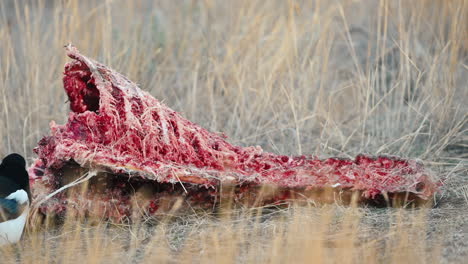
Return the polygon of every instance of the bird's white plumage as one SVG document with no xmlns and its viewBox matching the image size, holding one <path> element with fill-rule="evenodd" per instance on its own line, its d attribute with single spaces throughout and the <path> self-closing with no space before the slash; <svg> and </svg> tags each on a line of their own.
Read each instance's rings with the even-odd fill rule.
<svg viewBox="0 0 468 264">
<path fill-rule="evenodd" d="M 0 223 L 0 246 L 12 243 L 17 243 L 20 239 L 25 225 L 29 210 L 29 201 L 27 193 L 23 190 L 19 190 L 6 197 L 6 199 L 12 199 L 16 200 L 20 204 L 27 203 L 27 206 L 19 217 Z"/>
<path fill-rule="evenodd" d="M 18 190 L 13 193 L 12 193 L 6 197 L 6 199 L 15 200 L 20 204 L 23 204 L 28 201 L 28 195 L 26 191 L 22 190 Z"/>
</svg>

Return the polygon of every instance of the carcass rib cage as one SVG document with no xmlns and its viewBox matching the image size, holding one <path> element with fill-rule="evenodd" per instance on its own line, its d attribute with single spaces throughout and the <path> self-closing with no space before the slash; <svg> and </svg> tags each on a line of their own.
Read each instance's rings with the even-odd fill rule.
<svg viewBox="0 0 468 264">
<path fill-rule="evenodd" d="M 40 141 L 35 151 L 38 157 L 30 169 L 31 180 L 36 200 L 43 200 L 39 208 L 46 213 L 59 213 L 64 211 L 67 205 L 75 203 L 65 192 L 60 192 L 44 200 L 47 195 L 65 185 L 63 178 L 68 168 L 85 168 L 95 171 L 106 172 L 113 179 L 99 192 L 92 188 L 81 198 L 89 202 L 81 204 L 83 211 L 90 211 L 89 206 L 99 204 L 100 210 L 92 210 L 97 214 L 118 219 L 131 213 L 131 200 L 127 184 L 139 187 L 150 184 L 153 189 L 146 207 L 148 213 L 154 213 L 161 207 L 160 202 L 164 195 L 182 194 L 189 201 L 201 203 L 214 203 L 219 195 L 219 186 L 226 184 L 236 187 L 236 199 L 242 199 L 246 193 L 262 185 L 274 186 L 282 190 L 265 202 L 276 202 L 290 199 L 292 192 L 332 187 L 342 190 L 358 191 L 363 198 L 373 199 L 382 194 L 409 193 L 422 199 L 429 199 L 439 187 L 438 181 L 420 162 L 395 157 L 359 155 L 354 160 L 337 158 L 320 159 L 310 156 L 287 156 L 265 152 L 259 147 L 244 147 L 232 145 L 220 134 L 211 132 L 188 120 L 159 101 L 122 75 L 106 66 L 84 56 L 74 46 L 67 46 L 67 54 L 73 60 L 66 64 L 63 78 L 64 88 L 69 98 L 71 111 L 66 124 L 58 125 L 52 121 L 50 125 L 51 133 Z"/>
</svg>

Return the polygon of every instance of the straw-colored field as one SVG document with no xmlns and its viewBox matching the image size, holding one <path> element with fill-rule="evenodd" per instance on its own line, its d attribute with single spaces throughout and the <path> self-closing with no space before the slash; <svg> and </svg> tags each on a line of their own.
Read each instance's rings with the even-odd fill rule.
<svg viewBox="0 0 468 264">
<path fill-rule="evenodd" d="M 445 181 L 431 208 L 405 209 L 331 205 L 325 206 L 295 206 L 277 209 L 248 208 L 232 209 L 226 204 L 215 212 L 179 213 L 176 205 L 167 216 L 150 224 L 137 221 L 130 225 L 116 225 L 69 215 L 62 225 L 30 223 L 23 239 L 18 245 L 0 248 L 0 263 L 173 263 L 178 262 L 235 263 L 376 263 L 463 263 L 468 255 L 468 1 L 370 1 L 295 1 L 278 0 L 256 1 L 148 1 L 108 0 L 104 1 L 4 0 L 0 2 L 0 157 L 12 152 L 24 153 L 30 163 L 35 156 L 32 150 L 40 138 L 48 133 L 48 122 L 65 123 L 69 106 L 60 80 L 66 58 L 63 46 L 71 42 L 85 54 L 112 66 L 184 116 L 212 131 L 226 132 L 231 143 L 243 145 L 261 145 L 267 152 L 352 157 L 359 153 L 388 154 L 419 159 Z"/>
</svg>

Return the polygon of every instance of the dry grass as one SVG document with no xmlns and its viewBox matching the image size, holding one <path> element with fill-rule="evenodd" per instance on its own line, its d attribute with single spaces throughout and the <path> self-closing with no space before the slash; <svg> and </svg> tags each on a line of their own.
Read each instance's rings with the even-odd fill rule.
<svg viewBox="0 0 468 264">
<path fill-rule="evenodd" d="M 269 219 L 257 218 L 255 211 L 232 212 L 229 217 L 217 218 L 207 214 L 168 218 L 152 228 L 136 224 L 125 226 L 91 225 L 70 216 L 62 228 L 31 229 L 18 247 L 1 249 L 2 257 L 8 262 L 20 261 L 25 263 L 118 262 L 153 260 L 196 262 L 358 262 L 408 262 L 461 261 L 468 255 L 467 200 L 467 161 L 468 1 L 291 1 L 274 0 L 262 1 L 111 1 L 7 1 L 0 1 L 0 155 L 18 151 L 33 159 L 32 149 L 40 137 L 47 133 L 50 120 L 65 122 L 68 106 L 61 82 L 61 75 L 66 58 L 62 46 L 71 41 L 84 53 L 113 67 L 192 120 L 213 131 L 224 131 L 233 143 L 245 145 L 260 145 L 266 150 L 278 153 L 353 156 L 358 153 L 391 154 L 420 159 L 447 180 L 434 209 L 411 211 L 335 207 L 315 208 L 302 207 L 279 210 Z"/>
<path fill-rule="evenodd" d="M 159 220 L 157 226 L 135 221 L 132 225 L 114 225 L 101 221 L 79 220 L 74 216 L 69 216 L 59 228 L 46 225 L 29 230 L 25 238 L 19 245 L 1 248 L 0 253 L 4 259 L 24 263 L 155 263 L 191 263 L 195 262 L 210 263 L 308 263 L 312 261 L 331 263 L 373 263 L 432 262 L 440 260 L 442 251 L 438 235 L 430 241 L 426 238 L 426 209 L 409 212 L 404 210 L 397 210 L 385 213 L 388 219 L 380 219 L 382 230 L 377 234 L 369 234 L 370 220 L 365 209 L 353 207 L 347 208 L 333 206 L 315 207 L 293 207 L 280 210 L 251 209 L 235 210 L 227 210 L 217 215 L 209 214 L 202 215 L 198 214 L 178 216 L 171 213 Z M 178 209 L 175 205 L 173 213 Z"/>
</svg>

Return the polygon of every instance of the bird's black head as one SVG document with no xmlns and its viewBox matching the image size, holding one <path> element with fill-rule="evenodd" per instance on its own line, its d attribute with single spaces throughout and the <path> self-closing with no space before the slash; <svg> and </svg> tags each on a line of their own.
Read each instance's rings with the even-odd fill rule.
<svg viewBox="0 0 468 264">
<path fill-rule="evenodd" d="M 5 157 L 2 162 L 2 166 L 16 166 L 23 167 L 23 169 L 26 165 L 26 161 L 20 154 L 14 153 Z"/>
<path fill-rule="evenodd" d="M 5 157 L 0 165 L 0 177 L 5 177 L 14 182 L 24 189 L 29 193 L 29 176 L 27 172 L 25 167 L 26 163 L 25 159 L 19 154 L 14 153 Z"/>
</svg>

